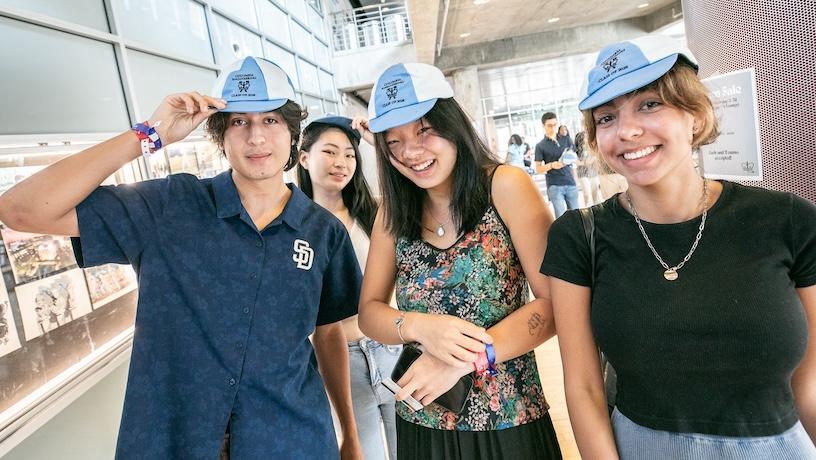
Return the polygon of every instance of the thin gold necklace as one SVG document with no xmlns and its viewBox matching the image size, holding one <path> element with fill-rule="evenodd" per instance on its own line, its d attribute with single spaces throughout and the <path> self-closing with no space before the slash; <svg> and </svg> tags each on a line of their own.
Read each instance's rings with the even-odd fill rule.
<svg viewBox="0 0 816 460">
<path fill-rule="evenodd" d="M 427 227 L 423 226 L 427 231 L 434 233 L 441 238 L 445 236 L 446 232 L 444 226 L 450 224 L 451 220 L 449 216 L 448 221 L 444 223 L 437 219 L 431 211 L 429 207 L 428 209 L 427 207 L 429 215 L 439 224 L 435 231 L 432 230 Z"/>
<path fill-rule="evenodd" d="M 707 210 L 708 192 L 707 181 L 704 177 L 703 182 L 703 193 L 702 202 L 703 210 L 702 219 L 695 239 L 689 251 L 679 264 L 671 267 L 665 262 L 658 253 L 647 235 L 632 201 L 628 189 L 625 193 L 626 199 L 641 233 L 647 244 L 654 256 L 664 269 L 663 275 L 666 280 L 671 281 L 678 279 L 678 271 L 689 261 L 697 247 L 702 235 L 705 226 L 707 215 Z"/>
</svg>

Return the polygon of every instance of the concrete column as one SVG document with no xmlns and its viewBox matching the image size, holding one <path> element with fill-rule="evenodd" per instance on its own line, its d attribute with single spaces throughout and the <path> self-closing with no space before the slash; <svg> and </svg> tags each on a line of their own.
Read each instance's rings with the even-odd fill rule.
<svg viewBox="0 0 816 460">
<path fill-rule="evenodd" d="M 738 2 L 727 0 L 683 0 L 684 19 L 689 47 L 700 62 L 700 76 L 704 78 L 714 75 L 751 67 L 756 68 L 759 120 L 762 154 L 763 180 L 752 184 L 772 189 L 792 192 L 816 202 L 816 133 L 816 67 L 816 11 L 811 0 L 784 1 Z"/>
<path fill-rule="evenodd" d="M 455 98 L 471 118 L 478 133 L 484 137 L 485 133 L 485 129 L 483 117 L 484 114 L 482 109 L 480 85 L 478 77 L 478 72 L 476 66 L 472 66 L 454 71 L 450 76 L 452 86 L 454 90 Z"/>
</svg>

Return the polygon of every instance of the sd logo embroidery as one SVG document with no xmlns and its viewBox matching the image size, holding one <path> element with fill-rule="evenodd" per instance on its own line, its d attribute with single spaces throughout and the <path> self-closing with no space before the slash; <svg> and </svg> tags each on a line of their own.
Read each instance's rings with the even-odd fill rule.
<svg viewBox="0 0 816 460">
<path fill-rule="evenodd" d="M 294 249 L 293 260 L 295 262 L 298 269 L 308 270 L 312 267 L 314 252 L 312 248 L 310 248 L 309 243 L 300 239 L 295 239 L 293 249 Z"/>
</svg>

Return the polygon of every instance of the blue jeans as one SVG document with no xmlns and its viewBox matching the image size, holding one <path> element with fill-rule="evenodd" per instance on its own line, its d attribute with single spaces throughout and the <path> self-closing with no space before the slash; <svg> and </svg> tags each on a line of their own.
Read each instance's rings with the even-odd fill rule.
<svg viewBox="0 0 816 460">
<path fill-rule="evenodd" d="M 393 394 L 380 383 L 384 378 L 389 377 L 401 351 L 401 345 L 384 345 L 370 338 L 364 338 L 357 342 L 349 342 L 349 354 L 352 400 L 355 419 L 364 456 L 368 460 L 384 460 L 386 451 L 390 460 L 396 460 L 395 400 Z M 384 428 L 386 439 L 381 436 L 381 421 Z"/>
<path fill-rule="evenodd" d="M 615 409 L 612 416 L 613 429 L 619 455 L 621 460 L 648 460 L 655 459 L 700 460 L 714 459 L 721 460 L 796 460 L 816 458 L 816 449 L 800 422 L 781 434 L 771 436 L 753 437 L 739 437 L 721 436 L 692 433 L 682 433 L 654 430 L 637 424 Z"/>
<path fill-rule="evenodd" d="M 547 193 L 549 200 L 553 205 L 556 219 L 566 212 L 567 209 L 578 209 L 579 205 L 578 198 L 578 187 L 575 185 L 549 185 L 547 188 Z"/>
</svg>

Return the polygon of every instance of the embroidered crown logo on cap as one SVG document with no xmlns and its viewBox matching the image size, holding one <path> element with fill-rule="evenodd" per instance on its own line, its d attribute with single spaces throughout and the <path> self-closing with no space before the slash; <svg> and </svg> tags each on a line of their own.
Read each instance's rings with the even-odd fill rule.
<svg viewBox="0 0 816 460">
<path fill-rule="evenodd" d="M 583 83 L 582 99 L 578 106 L 580 110 L 591 109 L 623 95 L 652 83 L 668 72 L 677 61 L 678 57 L 682 55 L 696 70 L 697 62 L 690 50 L 679 41 L 668 36 L 656 35 L 649 35 L 628 41 L 609 45 L 600 51 L 594 66 Z"/>
<path fill-rule="evenodd" d="M 393 65 L 384 71 L 375 84 L 373 93 L 369 103 L 369 131 L 376 133 L 417 120 L 431 110 L 439 98 L 450 98 L 454 96 L 453 90 L 439 69 L 431 65 L 419 63 L 407 63 Z"/>
<path fill-rule="evenodd" d="M 282 69 L 272 62 L 262 58 L 250 56 L 233 63 L 222 71 L 214 84 L 212 93 L 213 97 L 220 97 L 227 101 L 227 105 L 221 112 L 243 112 L 247 113 L 266 112 L 280 108 L 289 100 L 295 101 L 295 93 L 290 79 Z"/>
</svg>

